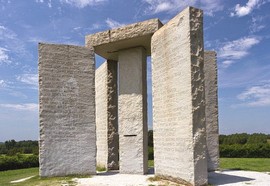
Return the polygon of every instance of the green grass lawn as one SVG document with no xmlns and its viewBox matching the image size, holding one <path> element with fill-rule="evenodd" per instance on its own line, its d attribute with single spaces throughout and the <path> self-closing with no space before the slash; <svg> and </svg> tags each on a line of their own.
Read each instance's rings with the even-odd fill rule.
<svg viewBox="0 0 270 186">
<path fill-rule="evenodd" d="M 242 170 L 246 170 L 264 172 L 270 172 L 270 158 L 220 158 L 220 167 L 221 171 L 223 169 Z M 149 160 L 148 163 L 149 168 L 154 166 L 154 160 Z"/>
<path fill-rule="evenodd" d="M 2 186 L 15 185 L 19 185 L 17 184 L 10 184 L 10 182 L 16 180 L 32 176 L 37 176 L 38 174 L 38 168 L 30 168 L 26 169 L 13 170 L 5 171 L 0 171 L 0 185 Z"/>
<path fill-rule="evenodd" d="M 242 170 L 246 170 L 264 172 L 270 172 L 270 158 L 221 158 L 220 161 L 220 168 L 223 169 Z"/>
<path fill-rule="evenodd" d="M 72 178 L 77 177 L 91 177 L 89 176 L 72 176 L 64 177 L 44 178 L 40 178 L 38 174 L 39 174 L 39 172 L 38 168 L 29 168 L 27 169 L 12 170 L 6 171 L 0 171 L 0 186 L 48 186 L 60 186 L 63 184 L 67 184 L 70 186 L 75 186 L 76 184 L 72 180 Z M 18 180 L 23 178 L 30 177 L 30 176 L 34 176 L 34 177 L 28 180 L 18 183 L 10 183 L 11 181 Z"/>
<path fill-rule="evenodd" d="M 37 186 L 35 185 L 42 186 L 60 186 L 65 183 L 69 185 L 70 186 L 74 186 L 75 184 L 72 180 L 73 177 L 79 177 L 77 176 L 64 177 L 44 178 L 40 178 L 38 175 L 38 168 L 27 168 L 29 169 L 24 169 L 4 171 L 0 171 L 0 186 Z M 256 171 L 263 172 L 270 172 L 270 158 L 221 158 L 220 161 L 220 165 L 221 169 L 246 170 Z M 23 179 L 21 178 L 31 177 L 29 176 L 34 176 L 34 177 L 26 181 L 19 183 L 15 183 L 11 184 L 10 182 L 16 180 Z M 154 166 L 154 161 L 149 159 L 148 164 L 149 168 Z M 81 176 L 84 177 L 90 177 L 88 176 Z"/>
<path fill-rule="evenodd" d="M 154 160 L 148 160 L 148 167 L 154 167 Z"/>
</svg>

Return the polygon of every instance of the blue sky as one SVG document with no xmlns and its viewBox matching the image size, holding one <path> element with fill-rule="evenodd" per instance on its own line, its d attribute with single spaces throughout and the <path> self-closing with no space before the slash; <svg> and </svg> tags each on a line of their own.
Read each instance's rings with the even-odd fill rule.
<svg viewBox="0 0 270 186">
<path fill-rule="evenodd" d="M 19 140 L 38 139 L 38 78 L 37 69 L 38 53 L 37 48 L 38 42 L 44 42 L 64 44 L 84 45 L 84 35 L 106 30 L 128 24 L 153 18 L 158 18 L 165 23 L 188 5 L 204 9 L 204 41 L 206 50 L 216 50 L 218 54 L 219 98 L 219 115 L 220 133 L 225 134 L 244 132 L 250 133 L 257 132 L 270 133 L 270 26 L 270 0 L 244 0 L 238 1 L 202 0 L 80 0 L 0 0 L 0 135 L 0 141 L 12 139 Z M 97 57 L 97 67 L 103 62 L 103 58 Z M 149 121 L 151 125 L 151 111 Z M 151 107 L 151 98 L 149 103 Z"/>
</svg>

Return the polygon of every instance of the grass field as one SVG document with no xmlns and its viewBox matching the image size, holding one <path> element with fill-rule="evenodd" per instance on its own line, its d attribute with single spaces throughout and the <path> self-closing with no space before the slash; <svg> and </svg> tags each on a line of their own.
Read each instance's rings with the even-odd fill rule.
<svg viewBox="0 0 270 186">
<path fill-rule="evenodd" d="M 0 185 L 3 186 L 11 185 L 10 183 L 11 181 L 20 179 L 32 176 L 38 175 L 38 168 L 31 168 L 27 169 L 21 169 L 17 170 L 3 171 L 0 172 Z M 18 184 L 13 184 L 16 185 Z"/>
<path fill-rule="evenodd" d="M 264 172 L 270 172 L 270 158 L 221 158 L 220 163 L 220 168 L 223 169 L 242 170 L 246 170 Z"/>
<path fill-rule="evenodd" d="M 148 160 L 148 167 L 154 167 L 154 160 Z"/>
<path fill-rule="evenodd" d="M 0 186 L 37 186 L 35 185 L 42 186 L 61 186 L 62 184 L 66 184 L 70 186 L 74 186 L 75 184 L 72 180 L 73 177 L 66 177 L 44 178 L 39 178 L 38 173 L 38 168 L 30 168 L 28 169 L 24 169 L 5 171 L 0 171 Z M 257 171 L 262 172 L 270 172 L 270 158 L 221 158 L 220 165 L 221 169 L 245 170 Z M 30 176 L 34 176 L 34 177 L 30 179 L 23 182 L 17 183 L 10 183 L 11 181 L 18 180 L 23 178 L 30 177 Z M 154 162 L 153 160 L 149 160 L 148 164 L 149 168 L 154 166 Z"/>
<path fill-rule="evenodd" d="M 79 177 L 77 176 L 63 177 L 45 178 L 41 178 L 38 176 L 39 172 L 38 168 L 30 168 L 26 169 L 13 170 L 5 171 L 0 171 L 0 186 L 38 186 L 60 186 L 64 184 L 68 185 L 69 186 L 75 186 L 76 184 L 72 180 L 73 177 Z M 34 176 L 34 177 L 28 180 L 18 183 L 9 183 L 12 181 L 22 179 L 30 176 Z M 86 176 L 81 176 L 84 177 Z"/>
<path fill-rule="evenodd" d="M 221 158 L 220 161 L 220 168 L 221 170 L 225 169 L 238 170 L 246 170 L 262 172 L 270 172 L 270 158 Z M 154 167 L 154 160 L 149 160 L 148 162 L 148 166 L 150 167 Z"/>
</svg>

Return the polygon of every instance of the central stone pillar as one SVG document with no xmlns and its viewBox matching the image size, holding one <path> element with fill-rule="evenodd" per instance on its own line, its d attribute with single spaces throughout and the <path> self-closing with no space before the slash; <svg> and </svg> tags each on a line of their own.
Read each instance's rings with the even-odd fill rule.
<svg viewBox="0 0 270 186">
<path fill-rule="evenodd" d="M 120 146 L 119 150 L 120 162 L 120 172 L 123 173 L 143 174 L 147 173 L 148 167 L 147 163 L 148 159 L 147 154 L 147 96 L 146 63 L 146 51 L 142 46 L 134 48 L 123 50 L 119 52 L 118 62 L 119 66 L 119 116 L 119 142 Z"/>
<path fill-rule="evenodd" d="M 90 48 L 94 47 L 95 53 L 103 57 L 108 60 L 118 61 L 119 86 L 118 107 L 118 120 L 120 172 L 122 173 L 143 174 L 147 173 L 148 166 L 147 165 L 147 154 L 148 150 L 147 143 L 148 136 L 147 131 L 147 113 L 146 64 L 146 57 L 151 55 L 151 40 L 152 36 L 158 29 L 162 27 L 162 23 L 157 19 L 153 19 L 133 24 L 127 26 L 98 33 L 86 36 L 86 47 Z M 97 121 L 107 120 L 103 117 L 109 117 L 109 114 L 103 114 L 99 113 L 97 116 Z M 99 105 L 101 109 L 111 103 L 105 104 L 109 101 L 103 98 L 102 97 L 103 102 Z M 97 151 L 100 152 L 104 151 L 104 146 L 100 145 L 97 145 Z M 107 126 L 106 122 L 100 122 L 100 125 L 105 125 L 105 131 Z M 98 153 L 98 159 L 105 159 L 100 155 L 103 153 Z M 96 93 L 97 98 L 103 94 Z M 109 157 L 112 152 L 108 149 Z M 105 146 L 105 148 L 110 148 L 109 146 Z M 104 139 L 102 135 L 101 138 Z"/>
</svg>

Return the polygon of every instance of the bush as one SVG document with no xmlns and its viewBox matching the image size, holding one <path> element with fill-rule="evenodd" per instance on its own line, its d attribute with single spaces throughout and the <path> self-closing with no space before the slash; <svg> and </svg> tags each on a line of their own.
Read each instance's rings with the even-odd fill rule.
<svg viewBox="0 0 270 186">
<path fill-rule="evenodd" d="M 18 154 L 14 156 L 6 156 L 4 155 L 0 156 L 0 171 L 8 170 L 19 169 L 23 168 L 38 167 L 39 165 L 39 159 L 37 155 L 28 155 Z"/>
<path fill-rule="evenodd" d="M 30 140 L 26 141 L 20 141 L 16 142 L 15 140 L 9 140 L 2 143 L 0 143 L 0 154 L 5 154 L 11 156 L 18 154 L 16 153 L 31 154 L 38 154 L 38 141 L 34 141 Z"/>
<path fill-rule="evenodd" d="M 153 147 L 148 147 L 148 160 L 153 160 L 154 158 L 154 152 Z"/>
<path fill-rule="evenodd" d="M 248 144 L 242 145 L 238 144 L 230 145 L 223 145 L 225 144 L 220 145 L 220 157 L 237 158 L 270 158 L 270 144 L 266 143 L 262 143 L 260 144 Z"/>
</svg>

